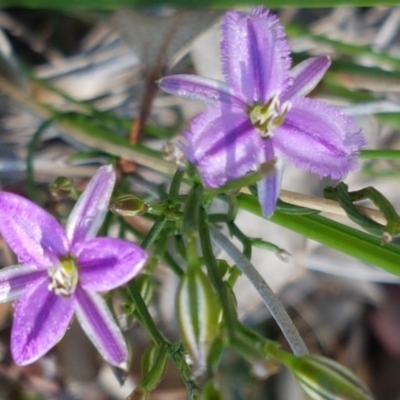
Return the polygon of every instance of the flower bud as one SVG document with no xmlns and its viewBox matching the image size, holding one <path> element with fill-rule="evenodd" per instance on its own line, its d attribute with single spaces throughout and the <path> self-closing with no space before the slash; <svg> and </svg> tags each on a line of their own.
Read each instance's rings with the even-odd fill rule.
<svg viewBox="0 0 400 400">
<path fill-rule="evenodd" d="M 118 215 L 126 217 L 134 216 L 144 214 L 148 211 L 149 205 L 140 199 L 133 195 L 127 194 L 111 200 L 109 207 L 110 211 Z"/>
<path fill-rule="evenodd" d="M 181 331 L 183 344 L 193 360 L 198 373 L 200 374 L 205 370 L 209 353 L 213 343 L 219 332 L 219 321 L 221 309 L 218 297 L 215 294 L 207 276 L 199 269 L 190 269 L 182 279 L 177 298 L 177 309 L 179 325 Z"/>
<path fill-rule="evenodd" d="M 312 400 L 336 400 L 340 399 L 347 400 L 372 400 L 373 398 L 369 391 L 349 369 L 332 360 L 321 356 L 311 355 L 301 356 L 297 357 L 286 353 L 284 356 L 280 357 L 282 362 L 292 371 L 295 377 L 304 390 Z"/>
<path fill-rule="evenodd" d="M 75 188 L 71 179 L 63 176 L 59 176 L 61 177 L 58 177 L 50 184 L 49 189 L 52 196 L 59 198 L 64 198 L 68 197 L 77 198 L 77 193 Z"/>
<path fill-rule="evenodd" d="M 160 381 L 165 371 L 168 352 L 167 346 L 165 345 L 157 346 L 152 346 L 143 354 L 141 366 L 142 370 L 142 381 L 140 385 L 141 388 L 150 391 L 156 387 Z"/>
</svg>

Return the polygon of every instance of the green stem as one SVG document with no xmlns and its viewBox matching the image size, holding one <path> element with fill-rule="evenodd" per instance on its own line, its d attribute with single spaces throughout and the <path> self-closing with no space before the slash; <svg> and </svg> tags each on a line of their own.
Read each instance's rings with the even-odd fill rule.
<svg viewBox="0 0 400 400">
<path fill-rule="evenodd" d="M 149 333 L 155 343 L 159 346 L 165 345 L 167 343 L 166 341 L 156 326 L 152 318 L 142 297 L 135 281 L 133 279 L 128 286 L 128 290 L 130 295 L 136 311 L 142 324 Z"/>
<path fill-rule="evenodd" d="M 211 238 L 230 256 L 237 266 L 246 276 L 250 281 L 258 292 L 282 331 L 295 355 L 301 355 L 308 354 L 308 351 L 302 339 L 292 321 L 284 308 L 272 290 L 264 280 L 260 274 L 244 255 L 240 252 L 226 236 L 221 233 L 215 227 L 210 227 Z"/>
<path fill-rule="evenodd" d="M 252 173 L 236 179 L 232 180 L 220 187 L 214 189 L 210 188 L 205 190 L 204 193 L 207 195 L 215 196 L 219 194 L 224 194 L 228 192 L 237 191 L 244 187 L 250 186 L 255 184 L 261 179 L 265 177 L 264 173 L 257 171 Z"/>
<path fill-rule="evenodd" d="M 287 215 L 276 211 L 269 221 L 275 223 L 325 245 L 349 255 L 367 263 L 375 265 L 400 277 L 400 246 L 391 243 L 388 243 L 382 246 L 379 239 L 360 231 L 318 215 L 299 216 L 295 215 Z M 238 195 L 239 207 L 261 217 L 262 215 L 257 199 L 252 196 L 244 194 Z"/>
<path fill-rule="evenodd" d="M 174 200 L 179 194 L 180 187 L 182 180 L 184 176 L 184 171 L 182 168 L 178 168 L 175 173 L 172 179 L 169 191 L 169 195 L 168 196 L 170 200 Z"/>
<path fill-rule="evenodd" d="M 231 234 L 235 237 L 242 243 L 243 247 L 243 253 L 246 258 L 251 259 L 252 247 L 252 243 L 250 239 L 242 232 L 234 222 L 229 222 L 228 225 L 229 230 Z"/>
<path fill-rule="evenodd" d="M 224 318 L 229 336 L 232 339 L 235 335 L 237 320 L 236 313 L 229 295 L 221 276 L 215 259 L 210 236 L 209 228 L 207 222 L 207 215 L 205 210 L 202 206 L 200 210 L 199 227 L 199 234 L 202 251 L 207 270 L 213 286 L 215 290 L 218 294 L 220 299 Z"/>
<path fill-rule="evenodd" d="M 361 152 L 360 150 L 359 158 L 364 159 L 372 159 L 391 160 L 395 160 L 400 159 L 400 150 L 362 150 Z"/>
<path fill-rule="evenodd" d="M 140 321 L 150 335 L 157 346 L 167 346 L 169 355 L 174 362 L 180 373 L 192 397 L 195 398 L 197 390 L 197 386 L 192 379 L 192 373 L 191 369 L 186 363 L 184 355 L 179 346 L 169 343 L 163 336 L 156 326 L 139 291 L 135 281 L 131 281 L 128 286 L 128 291 Z"/>
<path fill-rule="evenodd" d="M 203 187 L 200 185 L 194 185 L 188 195 L 186 201 L 184 210 L 183 225 L 183 230 L 185 233 L 197 229 L 199 216 L 199 210 L 202 203 L 203 197 Z"/>
<path fill-rule="evenodd" d="M 167 221 L 165 217 L 162 214 L 156 221 L 142 242 L 141 247 L 145 250 L 149 248 L 154 242 L 163 229 Z"/>
</svg>

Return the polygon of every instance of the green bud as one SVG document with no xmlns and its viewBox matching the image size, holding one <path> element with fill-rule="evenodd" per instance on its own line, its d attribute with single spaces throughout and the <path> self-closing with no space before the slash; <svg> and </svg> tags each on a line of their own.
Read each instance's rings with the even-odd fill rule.
<svg viewBox="0 0 400 400">
<path fill-rule="evenodd" d="M 321 356 L 311 355 L 301 356 L 297 357 L 287 353 L 280 352 L 279 358 L 293 373 L 299 383 L 312 400 L 372 400 L 373 398 L 367 387 L 362 383 L 358 379 L 349 369 L 334 361 Z"/>
<path fill-rule="evenodd" d="M 49 189 L 52 196 L 59 198 L 63 198 L 70 197 L 74 199 L 78 198 L 78 194 L 73 184 L 73 181 L 69 178 L 63 176 L 59 176 L 61 177 L 58 177 L 50 184 Z"/>
<path fill-rule="evenodd" d="M 164 373 L 166 366 L 168 351 L 167 345 L 163 345 L 159 346 L 153 345 L 143 354 L 141 366 L 142 368 L 142 381 L 140 387 L 149 391 L 153 390 L 157 386 L 161 379 Z"/>
<path fill-rule="evenodd" d="M 149 205 L 140 199 L 133 195 L 128 194 L 122 195 L 115 198 L 111 200 L 109 207 L 110 211 L 116 214 L 121 216 L 128 217 L 145 214 L 149 210 Z"/>
<path fill-rule="evenodd" d="M 221 310 L 219 300 L 215 293 L 207 276 L 199 268 L 195 269 L 191 268 L 183 278 L 178 292 L 177 301 L 177 306 L 178 320 L 184 346 L 192 358 L 198 373 L 201 374 L 206 368 L 207 360 L 213 343 L 219 332 L 219 321 Z"/>
</svg>

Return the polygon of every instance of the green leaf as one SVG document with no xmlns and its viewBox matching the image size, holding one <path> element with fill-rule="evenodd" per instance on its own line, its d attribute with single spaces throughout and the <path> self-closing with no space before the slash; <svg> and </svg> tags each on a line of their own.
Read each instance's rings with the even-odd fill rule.
<svg viewBox="0 0 400 400">
<path fill-rule="evenodd" d="M 286 215 L 276 211 L 269 221 L 275 223 L 307 237 L 327 246 L 347 254 L 367 263 L 372 264 L 400 277 L 400 247 L 391 243 L 386 244 L 382 246 L 379 239 L 368 234 L 318 215 L 301 216 L 291 215 Z M 256 215 L 262 217 L 261 209 L 256 198 L 246 194 L 240 194 L 238 197 L 240 207 Z"/>
</svg>

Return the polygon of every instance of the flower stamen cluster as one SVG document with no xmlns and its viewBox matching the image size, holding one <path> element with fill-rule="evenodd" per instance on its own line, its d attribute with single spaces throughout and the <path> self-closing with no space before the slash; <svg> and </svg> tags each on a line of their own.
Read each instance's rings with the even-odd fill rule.
<svg viewBox="0 0 400 400">
<path fill-rule="evenodd" d="M 68 257 L 63 260 L 60 260 L 60 264 L 53 268 L 49 269 L 48 273 L 50 281 L 48 288 L 49 290 L 53 291 L 56 295 L 60 295 L 66 297 L 70 297 L 75 291 L 79 279 L 78 268 L 76 264 L 76 260 L 72 257 Z"/>
<path fill-rule="evenodd" d="M 283 124 L 285 119 L 286 115 L 290 108 L 290 102 L 285 102 L 282 104 L 280 104 L 279 96 L 275 95 L 264 105 L 257 104 L 253 106 L 249 106 L 248 113 L 250 120 L 253 125 L 259 132 L 262 138 L 266 139 L 273 136 L 273 130 Z"/>
</svg>

